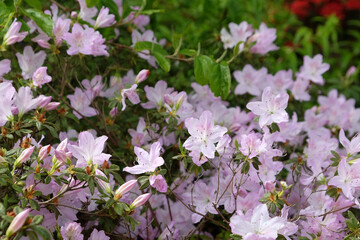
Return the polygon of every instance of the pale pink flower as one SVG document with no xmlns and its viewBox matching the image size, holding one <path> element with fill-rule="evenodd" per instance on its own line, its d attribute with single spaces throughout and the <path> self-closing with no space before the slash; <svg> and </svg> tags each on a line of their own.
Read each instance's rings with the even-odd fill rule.
<svg viewBox="0 0 360 240">
<path fill-rule="evenodd" d="M 16 92 L 15 88 L 13 87 L 11 82 L 2 82 L 4 83 L 0 83 L 0 126 L 4 126 L 8 120 L 12 118 L 13 117 L 12 108 L 14 100 L 15 100 L 14 95 Z"/>
<path fill-rule="evenodd" d="M 69 150 L 77 160 L 77 166 L 85 166 L 91 164 L 95 164 L 102 165 L 105 161 L 109 161 L 110 156 L 112 155 L 103 153 L 103 150 L 105 146 L 105 143 L 108 138 L 109 137 L 103 136 L 96 138 L 88 131 L 84 131 L 79 134 L 78 139 L 78 145 L 68 145 L 67 147 Z"/>
<path fill-rule="evenodd" d="M 235 71 L 233 74 L 234 77 L 239 84 L 236 87 L 234 93 L 237 94 L 241 95 L 247 93 L 249 93 L 256 96 L 260 96 L 262 91 L 264 82 L 266 79 L 267 73 L 267 69 L 265 68 L 264 67 L 258 70 L 255 70 L 251 65 L 247 64 L 243 69 L 242 71 Z"/>
<path fill-rule="evenodd" d="M 137 147 L 134 148 L 135 153 L 137 157 L 138 165 L 136 165 L 132 167 L 126 167 L 122 170 L 133 174 L 140 174 L 148 172 L 154 172 L 156 168 L 162 166 L 164 163 L 164 159 L 160 156 L 161 144 L 158 142 L 156 142 L 151 145 L 150 152 L 147 152 L 141 148 Z"/>
<path fill-rule="evenodd" d="M 219 126 L 214 124 L 213 114 L 209 111 L 204 111 L 201 115 L 199 119 L 191 118 L 187 118 L 185 121 L 185 125 L 189 132 L 191 136 L 184 142 L 183 146 L 187 149 L 193 151 L 199 151 L 204 155 L 209 158 L 214 158 L 216 149 L 215 147 L 215 143 L 219 142 L 222 137 L 228 130 L 224 127 Z"/>
<path fill-rule="evenodd" d="M 64 240 L 83 240 L 84 238 L 83 234 L 80 232 L 82 232 L 82 228 L 80 224 L 75 222 L 69 222 L 64 225 L 66 226 L 62 226 L 60 230 L 61 235 L 63 239 Z"/>
<path fill-rule="evenodd" d="M 11 70 L 11 61 L 8 59 L 4 59 L 0 61 L 0 79 L 2 79 L 3 75 L 7 73 Z"/>
<path fill-rule="evenodd" d="M 238 42 L 242 42 L 239 46 L 239 53 L 243 50 L 245 43 L 250 36 L 252 35 L 253 31 L 253 29 L 251 25 L 249 25 L 245 20 L 238 25 L 234 23 L 229 24 L 230 33 L 229 35 L 228 31 L 224 28 L 221 29 L 221 40 L 224 44 L 224 49 L 230 48 L 234 48 Z"/>
<path fill-rule="evenodd" d="M 94 229 L 91 234 L 88 240 L 110 240 L 110 237 L 107 236 L 103 230 L 99 231 L 96 229 Z"/>
<path fill-rule="evenodd" d="M 340 142 L 344 147 L 345 148 L 348 155 L 353 155 L 356 153 L 360 152 L 360 136 L 358 136 L 358 135 L 352 138 L 350 142 L 346 137 L 343 129 L 341 129 L 339 134 L 339 138 Z"/>
<path fill-rule="evenodd" d="M 345 159 L 342 159 L 339 164 L 338 167 L 338 175 L 330 179 L 330 180 L 328 184 L 331 185 L 335 186 L 341 189 L 343 193 L 349 200 L 353 200 L 354 198 L 355 188 L 360 187 L 360 162 L 358 162 L 350 166 L 346 161 Z"/>
<path fill-rule="evenodd" d="M 261 23 L 259 30 L 256 31 L 254 35 L 250 37 L 249 41 L 252 42 L 256 41 L 256 44 L 252 47 L 250 51 L 257 54 L 264 55 L 270 51 L 278 50 L 279 48 L 273 43 L 276 39 L 277 38 L 276 33 L 276 29 L 274 28 L 268 28 L 265 23 Z"/>
<path fill-rule="evenodd" d="M 52 77 L 47 74 L 47 67 L 40 67 L 34 72 L 33 77 L 32 76 L 34 86 L 39 87 L 41 88 L 43 84 L 51 82 L 52 78 Z"/>
<path fill-rule="evenodd" d="M 93 17 L 95 17 L 98 11 L 96 7 L 94 7 L 88 8 L 85 0 L 78 0 L 78 1 L 80 5 L 80 12 L 78 16 L 83 20 L 93 25 L 95 24 L 95 20 L 93 20 Z"/>
<path fill-rule="evenodd" d="M 103 6 L 100 11 L 95 23 L 94 27 L 95 29 L 99 28 L 108 27 L 114 24 L 115 22 L 115 15 L 111 14 L 109 14 L 109 9 Z"/>
<path fill-rule="evenodd" d="M 123 184 L 115 191 L 114 195 L 114 199 L 117 200 L 121 199 L 122 196 L 128 192 L 137 184 L 137 180 L 130 180 L 128 181 Z"/>
<path fill-rule="evenodd" d="M 300 69 L 300 74 L 299 72 L 298 77 L 300 77 L 304 79 L 305 80 L 309 80 L 315 83 L 316 84 L 322 85 L 325 83 L 322 74 L 328 71 L 330 67 L 330 65 L 326 63 L 323 63 L 323 56 L 320 54 L 318 54 L 312 58 L 308 56 L 304 56 L 304 61 L 303 65 Z"/>
<path fill-rule="evenodd" d="M 167 184 L 163 176 L 161 175 L 151 175 L 149 178 L 150 185 L 154 188 L 159 192 L 167 192 L 168 185 Z"/>
<path fill-rule="evenodd" d="M 22 24 L 21 22 L 18 22 L 16 18 L 15 18 L 13 22 L 10 26 L 7 32 L 4 37 L 3 42 L 4 45 L 11 45 L 17 42 L 21 42 L 26 36 L 29 33 L 27 32 L 19 32 L 21 28 Z"/>
<path fill-rule="evenodd" d="M 86 117 L 91 117 L 97 115 L 97 111 L 94 108 L 90 107 L 90 105 L 93 99 L 93 94 L 89 91 L 83 92 L 80 88 L 76 88 L 74 93 L 73 95 L 69 95 L 67 96 L 70 101 L 71 105 L 74 109 L 78 111 L 79 112 L 73 111 L 73 112 L 78 119 L 81 119 L 82 117 L 78 112 L 85 116 Z"/>
<path fill-rule="evenodd" d="M 144 91 L 145 89 L 146 96 L 149 101 L 145 103 L 142 103 L 141 106 L 147 109 L 157 108 L 158 109 L 163 106 L 164 101 L 164 97 L 166 94 L 170 94 L 175 89 L 171 88 L 168 88 L 166 82 L 162 80 L 161 80 L 156 83 L 155 87 L 153 87 L 145 86 Z"/>
<path fill-rule="evenodd" d="M 32 146 L 24 150 L 16 160 L 15 159 L 14 166 L 15 168 L 19 166 L 21 164 L 25 162 L 30 159 L 31 156 L 34 150 L 34 146 Z"/>
<path fill-rule="evenodd" d="M 278 236 L 279 231 L 284 227 L 285 223 L 284 219 L 278 217 L 270 218 L 268 210 L 266 204 L 261 204 L 254 209 L 250 219 L 249 219 L 244 215 L 236 215 L 230 218 L 230 226 L 233 233 L 242 236 L 244 240 L 275 240 Z"/>
<path fill-rule="evenodd" d="M 291 91 L 295 99 L 301 101 L 309 101 L 311 97 L 307 91 L 310 84 L 309 80 L 304 80 L 300 78 L 297 78 L 296 81 L 295 81 Z"/>
<path fill-rule="evenodd" d="M 21 116 L 27 112 L 32 110 L 39 106 L 39 105 L 44 99 L 45 96 L 43 95 L 38 96 L 37 98 L 33 98 L 33 94 L 30 88 L 31 87 L 20 87 L 17 93 L 15 93 L 15 104 L 17 108 L 18 114 L 20 116 Z"/>
<path fill-rule="evenodd" d="M 32 77 L 34 72 L 40 67 L 42 66 L 44 62 L 46 57 L 46 53 L 44 51 L 40 51 L 36 53 L 35 54 L 31 46 L 26 46 L 24 49 L 23 54 L 17 53 L 16 54 L 20 67 L 22 71 L 22 75 L 24 79 L 28 79 Z"/>
<path fill-rule="evenodd" d="M 264 128 L 263 127 L 270 124 L 274 122 L 276 123 L 287 122 L 289 117 L 285 109 L 287 107 L 289 96 L 286 92 L 284 92 L 277 94 L 273 93 L 270 87 L 264 89 L 262 96 L 262 102 L 250 102 L 245 106 L 255 114 L 260 116 L 259 121 L 260 127 Z"/>
<path fill-rule="evenodd" d="M 130 88 L 126 89 L 123 89 L 121 92 L 121 97 L 123 108 L 122 106 L 122 110 L 123 112 L 126 108 L 126 104 L 125 99 L 128 98 L 132 104 L 136 104 L 140 103 L 140 99 L 136 91 L 137 87 L 137 84 L 133 84 Z"/>
<path fill-rule="evenodd" d="M 69 32 L 71 23 L 71 21 L 72 20 L 68 19 L 57 18 L 57 19 L 54 23 L 53 31 L 55 38 L 56 43 L 59 47 L 61 45 L 64 38 L 64 34 Z"/>
</svg>

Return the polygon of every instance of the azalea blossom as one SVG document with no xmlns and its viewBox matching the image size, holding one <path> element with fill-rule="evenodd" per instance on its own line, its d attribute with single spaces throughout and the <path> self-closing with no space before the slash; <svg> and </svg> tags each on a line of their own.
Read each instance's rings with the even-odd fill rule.
<svg viewBox="0 0 360 240">
<path fill-rule="evenodd" d="M 256 31 L 254 35 L 250 37 L 249 41 L 252 42 L 256 41 L 256 43 L 250 50 L 251 52 L 259 54 L 264 55 L 270 51 L 278 50 L 279 48 L 273 43 L 276 39 L 277 38 L 276 33 L 276 29 L 274 28 L 268 28 L 265 23 L 261 23 L 259 30 Z"/>
<path fill-rule="evenodd" d="M 105 161 L 109 161 L 110 156 L 112 155 L 103 153 L 103 150 L 105 146 L 105 143 L 108 138 L 109 137 L 103 136 L 96 138 L 88 131 L 84 131 L 79 134 L 78 139 L 78 145 L 68 145 L 67 148 L 77 160 L 77 166 L 85 166 L 93 163 L 94 164 L 102 165 Z"/>
<path fill-rule="evenodd" d="M 226 49 L 235 47 L 237 43 L 242 42 L 239 46 L 239 53 L 243 50 L 245 43 L 250 36 L 252 35 L 253 31 L 251 24 L 250 26 L 245 20 L 238 25 L 234 23 L 229 24 L 230 33 L 229 35 L 228 31 L 224 28 L 221 29 L 221 40 L 224 44 L 224 48 Z"/>
<path fill-rule="evenodd" d="M 345 148 L 347 153 L 349 156 L 353 155 L 358 152 L 360 152 L 360 136 L 358 136 L 358 135 L 352 138 L 350 142 L 346 137 L 343 129 L 341 129 L 339 135 L 340 142 L 344 147 Z"/>
<path fill-rule="evenodd" d="M 265 125 L 269 125 L 274 122 L 276 123 L 287 122 L 289 117 L 285 109 L 287 107 L 289 96 L 286 92 L 284 92 L 277 94 L 273 93 L 270 87 L 264 89 L 262 96 L 262 102 L 250 102 L 245 106 L 255 114 L 260 116 L 259 121 L 260 127 L 264 127 Z"/>
<path fill-rule="evenodd" d="M 80 224 L 75 222 L 68 222 L 68 223 L 61 227 L 60 230 L 61 235 L 64 240 L 83 240 L 84 238 L 83 234 L 81 234 L 82 230 L 82 228 Z"/>
<path fill-rule="evenodd" d="M 108 27 L 114 24 L 115 22 L 115 15 L 111 14 L 109 14 L 109 8 L 102 7 L 98 16 L 95 23 L 94 27 L 95 29 L 99 28 Z"/>
<path fill-rule="evenodd" d="M 167 192 L 168 185 L 167 184 L 163 176 L 161 175 L 151 175 L 149 178 L 150 185 L 155 188 L 156 188 L 157 191 L 162 192 Z"/>
<path fill-rule="evenodd" d="M 43 84 L 51 82 L 52 78 L 52 77 L 47 74 L 47 67 L 40 67 L 34 72 L 33 77 L 32 76 L 34 86 L 39 87 L 41 88 Z"/>
<path fill-rule="evenodd" d="M 204 111 L 201 115 L 199 119 L 192 118 L 187 118 L 185 121 L 185 125 L 189 132 L 191 136 L 184 142 L 183 146 L 187 149 L 193 151 L 199 151 L 205 156 L 209 158 L 214 158 L 216 149 L 215 143 L 219 142 L 222 137 L 228 130 L 224 127 L 219 126 L 214 124 L 213 114 L 209 111 Z"/>
<path fill-rule="evenodd" d="M 308 56 L 304 56 L 304 63 L 302 67 L 300 69 L 300 73 L 297 75 L 305 80 L 310 80 L 315 83 L 318 84 L 322 85 L 325 83 L 322 74 L 329 70 L 330 66 L 329 64 L 325 63 L 323 63 L 323 58 L 321 54 L 318 54 L 312 58 Z"/>
<path fill-rule="evenodd" d="M 46 57 L 46 53 L 44 51 L 40 51 L 36 53 L 35 54 L 31 46 L 26 46 L 24 49 L 23 54 L 17 53 L 16 54 L 20 67 L 22 71 L 22 75 L 24 79 L 27 79 L 31 78 L 36 70 L 43 65 L 44 62 Z"/>
<path fill-rule="evenodd" d="M 22 23 L 17 21 L 16 17 L 13 22 L 10 26 L 4 37 L 3 42 L 4 45 L 11 45 L 17 42 L 20 42 L 27 36 L 28 32 L 20 32 L 20 29 L 22 25 Z"/>
<path fill-rule="evenodd" d="M 260 96 L 263 88 L 262 86 L 264 81 L 266 80 L 267 74 L 267 69 L 265 68 L 264 67 L 258 70 L 255 70 L 251 65 L 247 64 L 243 69 L 242 71 L 234 71 L 233 75 L 236 80 L 239 84 L 236 87 L 234 93 L 237 94 L 242 95 L 246 93 L 249 93 L 256 96 Z"/>
<path fill-rule="evenodd" d="M 73 95 L 69 95 L 67 96 L 70 101 L 71 105 L 76 111 L 73 112 L 75 116 L 79 119 L 83 117 L 79 114 L 81 114 L 87 117 L 91 117 L 97 115 L 97 111 L 94 108 L 90 107 L 90 105 L 93 99 L 93 95 L 92 92 L 88 91 L 83 92 L 80 88 L 76 88 L 74 93 Z"/>
<path fill-rule="evenodd" d="M 151 145 L 150 152 L 148 152 L 142 149 L 143 148 L 135 147 L 134 149 L 135 155 L 136 153 L 138 165 L 136 165 L 132 167 L 126 167 L 122 170 L 133 174 L 140 174 L 148 172 L 154 172 L 156 168 L 161 166 L 164 164 L 164 160 L 160 155 L 161 145 L 159 142 L 155 142 Z"/>
</svg>

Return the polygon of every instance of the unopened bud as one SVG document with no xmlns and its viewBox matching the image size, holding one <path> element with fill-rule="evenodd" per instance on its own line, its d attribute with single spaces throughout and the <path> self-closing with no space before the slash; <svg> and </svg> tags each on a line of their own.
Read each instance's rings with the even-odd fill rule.
<svg viewBox="0 0 360 240">
<path fill-rule="evenodd" d="M 7 238 L 11 236 L 19 230 L 24 224 L 31 210 L 30 208 L 25 210 L 24 210 L 15 217 L 12 221 L 6 232 L 6 236 Z"/>
<path fill-rule="evenodd" d="M 21 154 L 16 160 L 14 164 L 14 166 L 15 168 L 19 166 L 21 164 L 25 162 L 30 159 L 31 156 L 33 152 L 34 148 L 34 146 L 31 147 L 26 149 L 21 153 Z"/>
<path fill-rule="evenodd" d="M 146 69 L 144 69 L 140 71 L 136 77 L 135 82 L 137 84 L 145 80 L 146 80 L 150 73 L 150 71 Z"/>
<path fill-rule="evenodd" d="M 120 199 L 121 199 L 122 196 L 128 192 L 136 185 L 137 181 L 138 180 L 131 180 L 127 182 L 122 185 L 117 189 L 115 193 L 114 200 L 116 200 L 116 201 Z"/>
<path fill-rule="evenodd" d="M 51 146 L 49 145 L 48 145 L 41 147 L 41 148 L 39 152 L 38 157 L 39 161 L 41 161 L 46 157 L 49 155 L 51 148 Z"/>
<path fill-rule="evenodd" d="M 130 209 L 133 209 L 142 205 L 146 203 L 150 197 L 151 195 L 150 193 L 146 193 L 146 194 L 141 195 L 134 200 L 134 202 L 130 205 Z"/>
</svg>

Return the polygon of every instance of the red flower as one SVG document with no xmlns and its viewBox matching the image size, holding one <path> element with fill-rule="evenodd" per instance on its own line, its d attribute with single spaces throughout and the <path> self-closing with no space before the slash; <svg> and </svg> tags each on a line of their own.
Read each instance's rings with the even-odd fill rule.
<svg viewBox="0 0 360 240">
<path fill-rule="evenodd" d="M 329 16 L 333 14 L 335 14 L 340 20 L 344 18 L 344 7 L 341 3 L 331 2 L 326 4 L 320 9 L 320 15 L 325 16 Z"/>
<path fill-rule="evenodd" d="M 293 2 L 292 2 L 290 6 L 290 10 L 296 15 L 302 18 L 306 17 L 308 14 L 310 5 L 309 1 L 305 0 L 297 0 Z"/>
<path fill-rule="evenodd" d="M 349 10 L 360 10 L 360 0 L 348 0 L 345 5 L 346 9 Z"/>
</svg>

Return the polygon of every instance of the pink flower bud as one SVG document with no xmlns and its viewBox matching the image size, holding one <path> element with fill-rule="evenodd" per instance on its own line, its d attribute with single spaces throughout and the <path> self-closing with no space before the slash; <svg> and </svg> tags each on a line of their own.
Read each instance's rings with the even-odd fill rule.
<svg viewBox="0 0 360 240">
<path fill-rule="evenodd" d="M 21 164 L 25 162 L 30 159 L 31 156 L 33 152 L 34 148 L 34 146 L 31 147 L 26 149 L 21 153 L 21 154 L 16 160 L 14 164 L 15 168 Z"/>
<path fill-rule="evenodd" d="M 128 192 L 136 185 L 137 181 L 138 180 L 132 180 L 128 181 L 122 185 L 117 189 L 115 193 L 114 200 L 119 200 L 122 196 Z"/>
<path fill-rule="evenodd" d="M 71 14 L 71 18 L 75 19 L 75 17 L 76 19 L 78 15 L 76 11 L 72 11 Z"/>
<path fill-rule="evenodd" d="M 51 102 L 52 98 L 53 97 L 49 96 L 40 95 L 38 98 L 38 107 L 41 108 L 45 107 L 47 105 Z"/>
<path fill-rule="evenodd" d="M 104 27 L 108 27 L 114 24 L 115 22 L 115 17 L 113 14 L 109 14 L 109 9 L 104 7 L 102 7 L 96 20 L 96 22 L 94 27 L 95 29 Z"/>
<path fill-rule="evenodd" d="M 21 42 L 26 36 L 29 33 L 25 32 L 19 32 L 22 25 L 22 24 L 23 23 L 15 21 L 18 20 L 15 18 L 13 22 L 10 26 L 7 32 L 4 37 L 3 41 L 5 45 L 11 45 L 17 42 Z"/>
<path fill-rule="evenodd" d="M 45 106 L 44 109 L 46 111 L 56 110 L 55 109 L 61 104 L 58 102 L 51 102 Z"/>
<path fill-rule="evenodd" d="M 11 236 L 19 230 L 24 224 L 31 210 L 30 208 L 25 210 L 24 210 L 15 217 L 12 221 L 6 232 L 6 237 L 10 237 Z"/>
<path fill-rule="evenodd" d="M 153 175 L 149 177 L 149 181 L 151 186 L 155 188 L 159 192 L 167 192 L 168 185 L 167 184 L 163 176 L 161 175 Z"/>
<path fill-rule="evenodd" d="M 144 69 L 140 71 L 136 77 L 135 82 L 137 84 L 145 80 L 146 80 L 150 73 L 150 71 L 146 69 Z"/>
<path fill-rule="evenodd" d="M 273 182 L 269 181 L 266 181 L 264 185 L 264 188 L 265 186 L 266 191 L 271 192 L 275 190 L 275 186 Z"/>
<path fill-rule="evenodd" d="M 119 108 L 115 107 L 111 109 L 110 113 L 109 113 L 112 118 L 116 117 L 119 113 L 118 109 Z"/>
<path fill-rule="evenodd" d="M 102 180 L 98 178 L 96 178 L 97 183 L 101 186 L 100 187 L 108 193 L 110 194 L 111 192 L 111 185 L 109 183 Z M 99 175 L 103 177 L 107 178 L 105 174 L 101 171 L 99 169 L 95 169 L 96 176 L 97 175 Z"/>
<path fill-rule="evenodd" d="M 47 74 L 47 67 L 39 67 L 34 73 L 32 78 L 33 80 L 33 85 L 41 88 L 43 84 L 51 82 L 52 78 L 52 77 Z"/>
<path fill-rule="evenodd" d="M 351 66 L 347 71 L 346 76 L 346 78 L 348 78 L 356 72 L 356 67 L 355 66 Z"/>
<path fill-rule="evenodd" d="M 150 197 L 151 195 L 150 193 L 146 193 L 146 194 L 141 195 L 135 199 L 133 203 L 130 206 L 131 209 L 133 209 L 142 205 L 146 203 Z"/>
<path fill-rule="evenodd" d="M 41 147 L 41 148 L 38 155 L 39 161 L 43 160 L 43 159 L 49 155 L 51 148 L 51 146 L 49 145 L 48 145 Z"/>
</svg>

